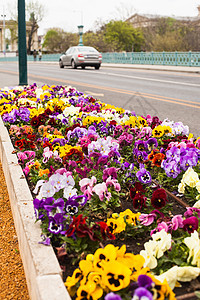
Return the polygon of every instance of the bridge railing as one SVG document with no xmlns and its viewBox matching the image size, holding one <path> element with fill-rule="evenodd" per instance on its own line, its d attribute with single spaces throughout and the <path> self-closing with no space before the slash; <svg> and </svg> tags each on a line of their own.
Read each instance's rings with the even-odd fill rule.
<svg viewBox="0 0 200 300">
<path fill-rule="evenodd" d="M 102 53 L 102 58 L 104 63 L 113 63 L 132 64 L 136 64 L 159 65 L 163 65 L 186 66 L 200 66 L 200 52 L 192 52 L 188 51 L 190 52 L 138 52 L 106 53 Z"/>
<path fill-rule="evenodd" d="M 185 66 L 200 67 L 200 52 L 194 52 L 188 51 L 190 52 L 124 52 L 118 53 L 120 52 L 114 52 L 102 53 L 102 59 L 103 63 L 126 64 L 134 64 L 157 65 L 166 65 L 181 66 Z M 43 54 L 42 61 L 53 62 L 58 62 L 61 54 Z M 15 56 L 11 57 L 7 55 L 8 56 L 0 57 L 0 61 L 17 61 L 19 57 Z M 33 56 L 28 54 L 27 59 L 29 61 L 34 61 Z"/>
</svg>

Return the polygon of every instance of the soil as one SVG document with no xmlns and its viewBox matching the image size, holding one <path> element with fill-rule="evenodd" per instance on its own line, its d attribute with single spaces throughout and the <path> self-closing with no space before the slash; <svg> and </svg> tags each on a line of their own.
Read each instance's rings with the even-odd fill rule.
<svg viewBox="0 0 200 300">
<path fill-rule="evenodd" d="M 22 262 L 21 259 L 19 250 L 18 241 L 14 225 L 7 188 L 3 172 L 1 162 L 0 165 L 0 226 L 1 230 L 0 235 L 0 284 L 0 299 L 5 300 L 30 300 L 29 296 Z"/>
</svg>

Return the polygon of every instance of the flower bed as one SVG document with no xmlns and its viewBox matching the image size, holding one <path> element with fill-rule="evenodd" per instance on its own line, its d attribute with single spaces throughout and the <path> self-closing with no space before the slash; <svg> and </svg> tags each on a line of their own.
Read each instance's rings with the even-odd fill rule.
<svg viewBox="0 0 200 300">
<path fill-rule="evenodd" d="M 40 88 L 33 84 L 32 86 L 18 87 L 8 90 L 0 90 L 0 113 L 7 128 L 16 153 L 32 194 L 36 220 L 41 226 L 41 237 L 40 244 L 52 245 L 62 268 L 65 284 L 71 297 L 75 299 L 143 299 L 175 299 L 176 295 L 196 291 L 192 288 L 184 284 L 198 279 L 200 272 L 200 243 L 199 239 L 200 195 L 200 138 L 196 139 L 189 132 L 189 128 L 180 122 L 174 122 L 167 119 L 162 121 L 156 116 L 138 116 L 132 112 L 103 103 L 70 87 L 45 85 Z M 180 195 L 183 200 L 179 200 Z"/>
</svg>

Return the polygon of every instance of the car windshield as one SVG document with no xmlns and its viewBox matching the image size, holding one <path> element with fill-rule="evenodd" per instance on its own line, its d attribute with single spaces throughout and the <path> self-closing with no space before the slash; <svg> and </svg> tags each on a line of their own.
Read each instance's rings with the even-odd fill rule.
<svg viewBox="0 0 200 300">
<path fill-rule="evenodd" d="M 96 53 L 99 52 L 95 49 L 91 47 L 79 47 L 78 50 L 78 52 L 91 52 Z"/>
</svg>

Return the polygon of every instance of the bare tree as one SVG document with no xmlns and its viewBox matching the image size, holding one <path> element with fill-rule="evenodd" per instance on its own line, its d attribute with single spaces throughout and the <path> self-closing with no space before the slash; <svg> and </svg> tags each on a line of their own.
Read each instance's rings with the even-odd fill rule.
<svg viewBox="0 0 200 300">
<path fill-rule="evenodd" d="M 41 22 L 44 16 L 44 6 L 37 1 L 29 1 L 26 6 L 26 15 L 28 22 L 29 27 L 30 29 L 28 31 L 28 40 L 27 49 L 27 53 L 30 54 L 32 45 L 33 43 L 33 37 L 35 32 L 37 32 L 38 27 L 38 23 Z"/>
<path fill-rule="evenodd" d="M 134 7 L 130 4 L 124 5 L 125 4 L 121 2 L 119 6 L 115 8 L 114 17 L 116 20 L 120 20 L 125 21 L 134 14 L 136 13 L 136 11 Z"/>
<path fill-rule="evenodd" d="M 27 49 L 27 53 L 30 54 L 32 45 L 33 43 L 33 37 L 35 32 L 37 32 L 38 26 L 39 28 L 38 23 L 41 22 L 44 16 L 45 7 L 36 0 L 29 0 L 26 4 L 26 16 L 27 34 L 28 38 Z M 18 22 L 17 5 L 17 1 L 15 1 L 14 4 L 8 3 L 8 8 L 11 19 L 15 24 L 16 29 L 14 30 L 12 25 L 13 32 L 12 33 L 14 36 L 10 38 L 17 39 L 17 28 Z"/>
</svg>

